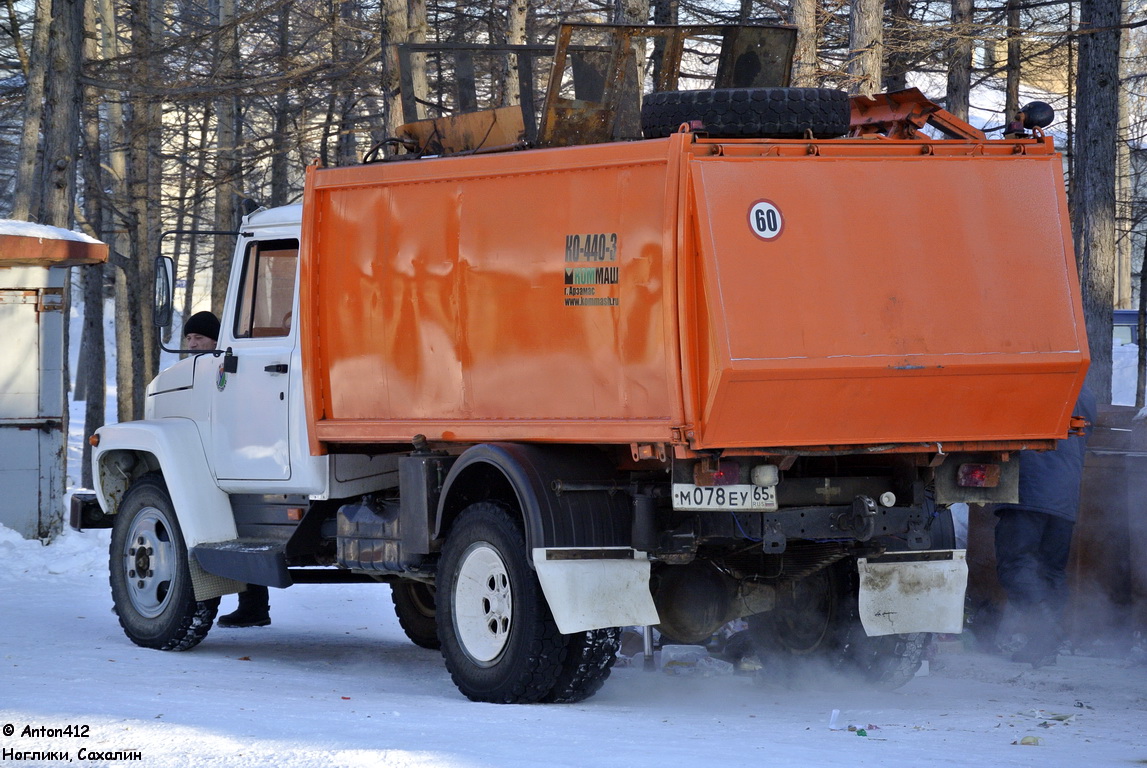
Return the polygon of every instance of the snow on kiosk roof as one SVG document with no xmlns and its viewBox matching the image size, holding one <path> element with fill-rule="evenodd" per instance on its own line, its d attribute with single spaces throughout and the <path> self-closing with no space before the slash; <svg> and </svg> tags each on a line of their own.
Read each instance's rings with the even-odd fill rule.
<svg viewBox="0 0 1147 768">
<path fill-rule="evenodd" d="M 78 266 L 106 262 L 108 255 L 108 245 L 81 233 L 50 226 L 21 221 L 0 220 L 0 267 L 28 266 L 61 267 Z"/>
</svg>

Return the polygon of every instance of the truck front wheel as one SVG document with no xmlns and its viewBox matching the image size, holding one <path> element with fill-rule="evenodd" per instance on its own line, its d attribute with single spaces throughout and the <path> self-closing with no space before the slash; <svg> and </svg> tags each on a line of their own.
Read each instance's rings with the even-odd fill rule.
<svg viewBox="0 0 1147 768">
<path fill-rule="evenodd" d="M 198 644 L 206 635 L 216 615 L 219 598 L 198 602 L 193 594 L 186 546 L 165 485 L 160 475 L 149 474 L 141 477 L 129 489 L 115 517 L 110 547 L 109 570 L 114 609 L 127 636 L 137 645 L 162 650 L 187 650 Z"/>
<path fill-rule="evenodd" d="M 447 668 L 459 690 L 471 700 L 496 703 L 536 703 L 554 689 L 564 661 L 567 641 L 558 631 L 536 577 L 527 560 L 525 541 L 520 524 L 504 507 L 484 501 L 470 506 L 461 513 L 443 547 L 437 584 L 437 616 L 441 646 Z"/>
</svg>

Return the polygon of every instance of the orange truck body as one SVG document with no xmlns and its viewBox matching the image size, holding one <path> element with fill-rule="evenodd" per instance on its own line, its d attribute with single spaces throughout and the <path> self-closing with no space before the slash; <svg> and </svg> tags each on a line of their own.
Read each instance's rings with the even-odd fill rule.
<svg viewBox="0 0 1147 768">
<path fill-rule="evenodd" d="M 1062 161 L 1047 137 L 998 141 L 862 138 L 816 141 L 716 140 L 683 131 L 666 139 L 308 171 L 301 248 L 301 330 L 308 426 L 315 454 L 348 443 L 408 443 L 416 433 L 443 442 L 519 441 L 634 445 L 686 456 L 702 451 L 765 455 L 803 450 L 930 452 L 1048 447 L 1068 433 L 1072 408 L 1088 367 L 1088 352 L 1062 179 Z M 754 205 L 772 204 L 773 220 L 753 225 Z"/>
</svg>

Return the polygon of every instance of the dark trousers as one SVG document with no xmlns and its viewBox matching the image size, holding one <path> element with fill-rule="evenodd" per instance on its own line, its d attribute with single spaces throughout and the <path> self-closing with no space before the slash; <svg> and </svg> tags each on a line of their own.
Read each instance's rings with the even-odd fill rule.
<svg viewBox="0 0 1147 768">
<path fill-rule="evenodd" d="M 1060 626 L 1067 597 L 1066 570 L 1074 522 L 1040 512 L 1019 508 L 1006 508 L 999 511 L 995 534 L 997 577 L 1010 602 L 1027 624 L 1029 637 L 1053 648 L 1058 644 L 1061 635 Z"/>
<path fill-rule="evenodd" d="M 260 611 L 265 613 L 269 607 L 269 588 L 262 585 L 248 584 L 246 590 L 238 595 L 240 610 L 253 610 Z"/>
</svg>

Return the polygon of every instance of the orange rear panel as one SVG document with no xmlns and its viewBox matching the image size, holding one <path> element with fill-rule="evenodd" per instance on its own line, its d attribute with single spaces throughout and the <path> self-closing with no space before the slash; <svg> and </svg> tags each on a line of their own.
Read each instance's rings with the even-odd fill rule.
<svg viewBox="0 0 1147 768">
<path fill-rule="evenodd" d="M 694 447 L 838 445 L 1062 438 L 1087 366 L 1086 340 L 1058 155 L 932 156 L 919 153 L 891 158 L 880 141 L 861 141 L 849 149 L 837 142 L 835 156 L 697 157 L 690 165 L 689 201 L 696 249 L 687 306 L 700 308 L 687 324 L 698 330 L 690 412 L 697 426 Z M 749 210 L 762 199 L 771 205 L 779 234 L 756 235 Z"/>
</svg>

